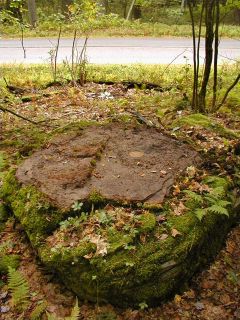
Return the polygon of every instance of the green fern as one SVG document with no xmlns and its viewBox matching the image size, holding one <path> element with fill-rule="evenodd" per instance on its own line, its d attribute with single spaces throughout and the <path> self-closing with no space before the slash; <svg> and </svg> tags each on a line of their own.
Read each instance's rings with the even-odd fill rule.
<svg viewBox="0 0 240 320">
<path fill-rule="evenodd" d="M 218 199 L 222 199 L 225 195 L 226 193 L 225 188 L 221 186 L 215 188 L 210 192 L 210 196 Z"/>
<path fill-rule="evenodd" d="M 229 214 L 227 209 L 219 205 L 215 204 L 207 208 L 206 209 L 206 210 L 217 214 L 225 215 L 229 217 Z"/>
<path fill-rule="evenodd" d="M 204 201 L 202 196 L 192 191 L 186 190 L 184 190 L 184 193 L 187 194 L 188 197 L 197 204 L 202 204 L 203 202 Z"/>
<path fill-rule="evenodd" d="M 37 305 L 31 313 L 30 316 L 30 320 L 37 320 L 41 319 L 42 314 L 45 312 L 47 306 L 46 302 L 42 302 L 42 303 Z"/>
<path fill-rule="evenodd" d="M 30 292 L 29 291 L 29 286 L 26 280 L 20 272 L 10 267 L 8 269 L 8 287 L 10 290 L 12 297 L 12 302 L 14 306 L 18 309 L 25 310 L 27 307 L 29 303 Z"/>
<path fill-rule="evenodd" d="M 207 213 L 207 210 L 206 209 L 202 209 L 198 208 L 200 209 L 196 209 L 194 213 L 195 213 L 196 216 L 199 220 L 200 222 Z"/>
<path fill-rule="evenodd" d="M 72 310 L 71 313 L 71 315 L 70 316 L 65 318 L 65 320 L 78 320 L 80 315 L 80 309 L 78 304 L 78 300 L 76 298 L 76 302 L 75 305 Z"/>
<path fill-rule="evenodd" d="M 80 309 L 78 304 L 78 300 L 76 298 L 76 302 L 75 305 L 72 310 L 71 313 L 72 314 L 68 317 L 66 317 L 62 320 L 78 320 L 80 315 Z M 53 315 L 48 313 L 47 311 L 46 315 L 47 313 L 47 319 L 50 320 L 60 320 L 60 319 Z"/>
</svg>

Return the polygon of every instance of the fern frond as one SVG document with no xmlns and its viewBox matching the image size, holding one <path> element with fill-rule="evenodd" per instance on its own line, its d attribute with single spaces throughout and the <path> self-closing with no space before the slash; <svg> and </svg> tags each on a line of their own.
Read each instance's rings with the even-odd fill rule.
<svg viewBox="0 0 240 320">
<path fill-rule="evenodd" d="M 70 316 L 65 318 L 65 320 L 78 320 L 80 315 L 80 309 L 78 304 L 78 300 L 76 298 L 76 302 L 75 305 L 72 310 L 71 313 L 71 315 Z"/>
<path fill-rule="evenodd" d="M 229 214 L 227 209 L 221 206 L 214 204 L 216 205 L 213 205 L 207 208 L 206 210 L 214 213 L 219 214 L 225 215 L 229 217 Z"/>
<path fill-rule="evenodd" d="M 219 201 L 219 199 L 216 199 L 216 198 L 209 195 L 205 196 L 204 195 L 204 200 L 207 201 L 207 202 L 210 206 L 210 204 L 214 205 L 212 204 L 217 204 Z"/>
<path fill-rule="evenodd" d="M 60 320 L 58 319 L 54 316 L 55 315 L 50 314 L 47 312 L 46 311 L 47 319 L 48 320 Z"/>
<path fill-rule="evenodd" d="M 46 302 L 42 302 L 42 303 L 37 305 L 31 313 L 30 316 L 30 320 L 37 320 L 41 319 L 42 314 L 45 312 L 47 306 Z"/>
<path fill-rule="evenodd" d="M 204 179 L 204 183 L 205 183 L 214 188 L 221 187 L 223 187 L 225 189 L 228 187 L 229 183 L 226 179 L 218 176 L 209 176 Z"/>
<path fill-rule="evenodd" d="M 205 209 L 196 209 L 195 212 L 194 212 L 199 221 L 202 221 L 203 217 L 207 214 L 207 210 Z"/>
<path fill-rule="evenodd" d="M 219 199 L 223 198 L 225 196 L 226 192 L 224 188 L 225 187 L 220 186 L 215 188 L 210 192 L 210 196 L 214 198 Z"/>
<path fill-rule="evenodd" d="M 224 200 L 219 200 L 218 203 L 219 206 L 223 207 L 227 207 L 227 206 L 231 205 L 231 202 Z"/>
<path fill-rule="evenodd" d="M 30 295 L 28 282 L 20 272 L 10 267 L 8 269 L 8 287 L 10 290 L 12 297 L 12 302 L 14 306 L 22 310 L 26 309 L 28 304 L 29 304 L 29 299 Z"/>
<path fill-rule="evenodd" d="M 202 204 L 203 202 L 204 201 L 202 196 L 192 191 L 188 190 L 184 190 L 184 193 L 187 194 L 188 197 L 196 203 L 198 204 Z"/>
</svg>

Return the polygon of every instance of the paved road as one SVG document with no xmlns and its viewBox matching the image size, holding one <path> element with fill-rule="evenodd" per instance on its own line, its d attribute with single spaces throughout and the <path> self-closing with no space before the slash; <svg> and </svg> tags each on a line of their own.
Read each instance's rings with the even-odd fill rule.
<svg viewBox="0 0 240 320">
<path fill-rule="evenodd" d="M 171 63 L 178 64 L 182 64 L 186 62 L 186 57 L 191 64 L 192 60 L 192 43 L 191 39 L 183 38 L 170 39 L 166 38 L 101 38 L 97 39 L 89 39 L 88 43 L 87 52 L 88 61 L 91 63 L 106 64 L 110 63 L 115 64 L 135 63 L 162 64 L 167 64 Z M 24 40 L 24 46 L 26 49 L 26 60 L 24 57 L 20 40 L 0 40 L 0 63 L 47 63 L 50 59 L 49 51 L 55 47 L 56 43 L 56 39 L 28 39 Z M 237 59 L 240 59 L 240 40 L 225 39 L 220 42 L 220 62 L 233 62 Z M 61 39 L 58 57 L 58 63 L 71 58 L 72 39 Z M 204 46 L 202 41 L 200 53 L 201 59 L 201 63 L 203 63 L 204 51 Z M 84 42 L 84 39 L 78 39 L 77 44 L 80 52 Z"/>
</svg>

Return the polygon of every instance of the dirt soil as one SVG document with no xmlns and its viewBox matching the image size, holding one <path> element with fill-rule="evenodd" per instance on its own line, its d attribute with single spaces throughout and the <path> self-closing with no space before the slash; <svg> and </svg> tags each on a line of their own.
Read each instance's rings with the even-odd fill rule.
<svg viewBox="0 0 240 320">
<path fill-rule="evenodd" d="M 197 153 L 188 146 L 163 134 L 158 130 L 141 126 L 130 127 L 114 123 L 106 126 L 90 126 L 75 134 L 62 135 L 50 143 L 47 148 L 36 152 L 21 165 L 17 172 L 17 177 L 20 182 L 26 184 L 32 184 L 36 186 L 51 199 L 54 204 L 61 208 L 70 208 L 74 202 L 88 200 L 95 191 L 105 199 L 120 202 L 146 202 L 150 204 L 161 203 L 173 184 L 176 177 L 184 169 L 199 162 L 200 158 Z"/>
</svg>

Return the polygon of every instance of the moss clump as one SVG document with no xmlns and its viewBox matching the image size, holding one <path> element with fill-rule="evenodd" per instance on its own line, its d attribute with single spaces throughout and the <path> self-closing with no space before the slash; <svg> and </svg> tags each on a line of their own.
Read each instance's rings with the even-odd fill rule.
<svg viewBox="0 0 240 320">
<path fill-rule="evenodd" d="M 175 127 L 180 125 L 199 126 L 203 128 L 208 129 L 218 134 L 223 137 L 230 138 L 236 138 L 240 135 L 236 132 L 227 128 L 226 128 L 215 121 L 214 121 L 209 117 L 208 116 L 197 113 L 195 114 L 191 114 L 187 116 L 182 117 L 178 119 L 172 123 L 172 127 Z"/>
<path fill-rule="evenodd" d="M 142 215 L 141 215 L 139 220 L 141 224 L 140 228 L 139 226 L 139 231 L 142 232 L 150 232 L 155 229 L 156 223 L 156 216 L 154 214 L 147 212 L 146 212 Z"/>
<path fill-rule="evenodd" d="M 102 203 L 104 203 L 105 199 L 98 190 L 92 190 L 88 197 L 88 200 L 93 204 L 98 204 L 98 205 Z"/>
</svg>

